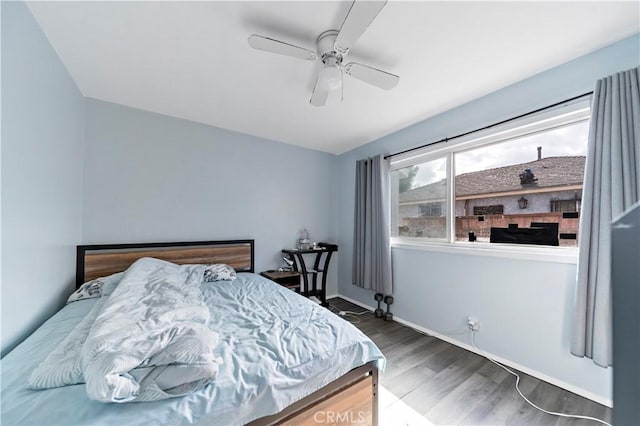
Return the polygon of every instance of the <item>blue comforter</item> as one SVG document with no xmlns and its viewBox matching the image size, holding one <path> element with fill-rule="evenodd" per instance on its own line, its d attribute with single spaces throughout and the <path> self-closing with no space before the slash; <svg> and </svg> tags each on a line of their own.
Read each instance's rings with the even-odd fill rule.
<svg viewBox="0 0 640 426">
<path fill-rule="evenodd" d="M 237 280 L 203 283 L 202 288 L 211 316 L 209 327 L 220 335 L 220 340 L 213 355 L 222 359 L 216 379 L 211 385 L 184 397 L 169 400 L 135 404 L 107 404 L 88 400 L 83 384 L 38 391 L 28 389 L 27 380 L 31 372 L 90 310 L 96 299 L 71 303 L 61 310 L 1 361 L 2 397 L 1 424 L 244 424 L 257 418 L 276 413 L 292 403 L 317 390 L 352 369 L 371 361 L 376 361 L 380 369 L 384 368 L 385 358 L 371 340 L 350 324 L 318 305 L 274 283 L 254 274 L 238 274 Z"/>
</svg>

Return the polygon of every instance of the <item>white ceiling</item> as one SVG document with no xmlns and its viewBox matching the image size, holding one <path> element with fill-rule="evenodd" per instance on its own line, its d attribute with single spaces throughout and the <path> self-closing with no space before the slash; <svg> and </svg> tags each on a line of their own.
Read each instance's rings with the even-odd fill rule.
<svg viewBox="0 0 640 426">
<path fill-rule="evenodd" d="M 332 97 L 325 108 L 312 107 L 308 102 L 320 64 L 251 49 L 246 38 L 254 32 L 314 50 L 316 37 L 325 30 L 339 28 L 351 2 L 247 2 L 29 2 L 31 10 L 85 96 L 95 98 L 332 153 L 343 152 L 619 40 L 640 30 L 639 2 L 553 2 L 408 2 L 391 0 L 350 52 L 349 59 L 401 75 L 397 88 L 387 92 L 346 76 L 344 86 L 344 102 Z"/>
</svg>

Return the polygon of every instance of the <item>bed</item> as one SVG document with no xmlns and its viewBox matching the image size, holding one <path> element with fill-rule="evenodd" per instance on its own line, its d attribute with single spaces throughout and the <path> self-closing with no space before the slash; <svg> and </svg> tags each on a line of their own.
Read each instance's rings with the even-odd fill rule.
<svg viewBox="0 0 640 426">
<path fill-rule="evenodd" d="M 214 352 L 223 362 L 213 383 L 187 396 L 151 402 L 107 404 L 88 399 L 83 384 L 36 391 L 29 388 L 26 377 L 89 312 L 98 299 L 81 300 L 68 304 L 1 360 L 2 424 L 226 424 L 378 424 L 378 369 L 384 368 L 385 358 L 372 342 L 352 325 L 307 299 L 254 273 L 254 240 L 220 241 L 131 244 L 85 245 L 77 247 L 77 286 L 89 280 L 123 271 L 139 258 L 151 257 L 179 264 L 201 264 L 226 263 L 238 272 L 236 280 L 202 284 L 202 291 L 211 315 L 209 328 L 219 331 L 221 339 Z"/>
</svg>

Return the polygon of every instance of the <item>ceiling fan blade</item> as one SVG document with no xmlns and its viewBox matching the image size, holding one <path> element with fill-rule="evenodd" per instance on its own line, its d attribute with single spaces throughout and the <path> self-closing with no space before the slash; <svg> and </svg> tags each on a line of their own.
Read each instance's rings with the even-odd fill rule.
<svg viewBox="0 0 640 426">
<path fill-rule="evenodd" d="M 293 45 L 267 37 L 254 34 L 248 38 L 249 44 L 252 48 L 302 59 L 309 60 L 314 60 L 318 57 L 316 53 L 307 49 Z"/>
<path fill-rule="evenodd" d="M 395 87 L 399 81 L 399 76 L 368 66 L 352 62 L 345 65 L 344 69 L 347 74 L 362 81 L 385 90 L 389 90 Z"/>
<path fill-rule="evenodd" d="M 360 37 L 378 14 L 386 4 L 388 0 L 380 1 L 361 1 L 355 0 L 352 4 L 350 9 L 339 31 L 334 47 L 338 53 L 345 55 Z"/>
<path fill-rule="evenodd" d="M 310 104 L 314 106 L 323 106 L 326 104 L 330 90 L 328 86 L 324 80 L 326 75 L 320 73 L 316 81 L 312 95 L 310 99 Z"/>
</svg>

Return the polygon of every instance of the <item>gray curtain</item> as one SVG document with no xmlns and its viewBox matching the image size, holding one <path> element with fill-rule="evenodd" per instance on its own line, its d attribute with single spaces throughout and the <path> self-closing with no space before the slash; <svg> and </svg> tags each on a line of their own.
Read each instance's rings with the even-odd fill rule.
<svg viewBox="0 0 640 426">
<path fill-rule="evenodd" d="M 391 253 L 390 247 L 389 224 L 389 164 L 381 154 L 375 157 L 357 161 L 356 168 L 355 210 L 354 233 L 353 274 L 353 284 L 360 287 L 389 295 L 392 294 Z"/>
<path fill-rule="evenodd" d="M 595 364 L 604 367 L 612 365 L 612 312 L 611 289 L 611 221 L 640 199 L 640 67 L 602 79 L 597 82 L 593 97 L 581 215 L 577 284 L 571 350 L 575 356 L 592 358 Z"/>
</svg>

